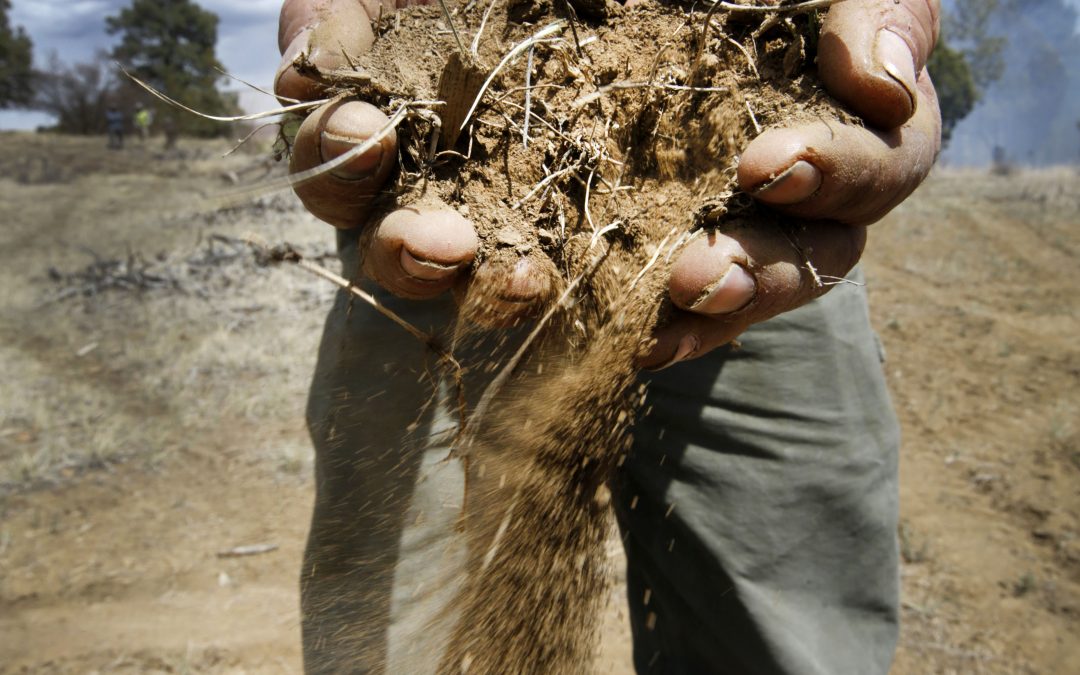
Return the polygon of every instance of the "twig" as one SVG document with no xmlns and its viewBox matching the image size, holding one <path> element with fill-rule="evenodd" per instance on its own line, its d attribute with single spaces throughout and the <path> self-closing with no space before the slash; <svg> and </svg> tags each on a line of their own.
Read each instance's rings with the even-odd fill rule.
<svg viewBox="0 0 1080 675">
<path fill-rule="evenodd" d="M 592 237 L 588 248 L 591 249 L 601 238 L 604 234 L 617 229 L 622 224 L 622 220 L 616 220 L 597 231 L 595 231 Z"/>
<path fill-rule="evenodd" d="M 492 543 L 484 557 L 479 571 L 482 572 L 493 562 L 502 538 L 509 526 L 512 519 L 513 512 L 521 495 L 520 487 L 514 494 L 503 518 L 493 538 Z"/>
<path fill-rule="evenodd" d="M 755 129 L 756 133 L 760 135 L 762 133 L 762 129 L 750 104 L 749 100 L 744 100 L 745 106 L 751 120 Z"/>
<path fill-rule="evenodd" d="M 721 0 L 712 4 L 732 12 L 741 13 L 803 13 L 822 8 L 826 8 L 844 0 L 810 0 L 788 5 L 741 5 Z"/>
<path fill-rule="evenodd" d="M 226 558 L 245 557 L 269 553 L 275 551 L 280 547 L 276 544 L 270 544 L 243 545 L 220 551 L 216 554 L 218 558 Z"/>
<path fill-rule="evenodd" d="M 756 79 L 760 80 L 761 78 L 754 59 L 753 59 L 748 50 L 739 42 L 727 36 L 725 40 L 734 46 L 744 54 L 753 73 Z"/>
<path fill-rule="evenodd" d="M 569 0 L 562 0 L 563 7 L 569 20 L 570 26 L 576 49 L 579 58 L 583 58 L 582 43 L 579 39 L 576 27 L 576 12 L 573 6 L 570 4 Z"/>
<path fill-rule="evenodd" d="M 580 164 L 576 164 L 564 168 L 548 175 L 534 186 L 533 189 L 511 207 L 516 210 L 538 193 L 545 187 L 553 181 L 579 168 Z"/>
<path fill-rule="evenodd" d="M 532 91 L 531 82 L 531 78 L 533 66 L 533 61 L 535 45 L 529 47 L 525 77 L 525 113 L 524 122 L 522 130 L 523 146 L 527 149 L 529 138 L 528 133 L 531 110 L 531 95 Z"/>
<path fill-rule="evenodd" d="M 453 356 L 441 345 L 436 337 L 421 330 L 384 305 L 380 301 L 345 278 L 322 266 L 305 259 L 300 253 L 287 244 L 270 247 L 250 236 L 243 240 L 250 245 L 263 260 L 271 262 L 285 262 L 293 264 L 319 277 L 329 281 L 360 299 L 420 340 L 438 356 L 449 364 L 457 375 L 459 387 L 461 367 Z"/>
<path fill-rule="evenodd" d="M 573 110 L 584 106 L 614 90 L 622 90 L 642 88 L 662 89 L 676 91 L 703 92 L 726 92 L 730 89 L 726 87 L 701 87 L 673 84 L 657 84 L 650 82 L 619 81 L 602 86 L 596 91 L 579 98 L 570 105 Z"/>
<path fill-rule="evenodd" d="M 222 158 L 228 157 L 238 150 L 253 137 L 259 132 L 267 127 L 272 126 L 277 123 L 270 122 L 258 126 L 246 135 L 232 148 L 223 154 Z"/>
<path fill-rule="evenodd" d="M 596 165 L 591 170 L 586 182 L 585 188 L 584 209 L 585 215 L 591 231 L 596 232 L 596 228 L 591 215 L 590 207 L 591 185 L 596 172 Z"/>
<path fill-rule="evenodd" d="M 640 281 L 651 268 L 657 263 L 665 245 L 668 241 L 675 233 L 676 229 L 672 228 L 662 241 L 657 245 L 656 250 L 651 258 L 646 265 L 642 268 L 629 285 L 623 297 L 629 297 L 629 295 Z"/>
</svg>

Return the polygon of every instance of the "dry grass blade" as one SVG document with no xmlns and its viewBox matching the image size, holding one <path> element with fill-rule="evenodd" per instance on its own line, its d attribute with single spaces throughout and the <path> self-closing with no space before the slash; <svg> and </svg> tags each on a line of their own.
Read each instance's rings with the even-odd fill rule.
<svg viewBox="0 0 1080 675">
<path fill-rule="evenodd" d="M 648 82 L 621 81 L 602 86 L 596 91 L 581 97 L 574 101 L 571 106 L 574 109 L 578 109 L 604 96 L 612 91 L 644 88 L 701 93 L 721 93 L 729 91 L 727 87 L 698 87 L 674 84 L 659 84 Z"/>
<path fill-rule="evenodd" d="M 221 73 L 221 74 L 254 90 L 282 101 L 286 101 L 292 103 L 301 103 L 301 100 L 281 95 L 268 90 L 245 80 L 228 72 L 221 68 L 215 66 L 214 69 Z"/>
<path fill-rule="evenodd" d="M 438 3 L 448 24 L 460 53 L 463 57 L 467 57 L 469 53 L 466 50 L 463 44 L 459 33 L 448 8 L 444 0 L 438 0 Z"/>
<path fill-rule="evenodd" d="M 480 40 L 492 11 L 498 2 L 498 0 L 492 0 L 485 11 L 479 27 L 478 28 L 471 45 L 471 52 L 475 59 L 479 57 L 478 53 Z"/>
<path fill-rule="evenodd" d="M 263 194 L 297 186 L 324 174 L 331 172 L 373 148 L 405 119 L 411 107 L 422 105 L 431 105 L 439 102 L 424 101 L 402 104 L 378 132 L 341 155 L 320 165 L 308 170 L 225 194 L 222 198 L 227 201 L 255 194 Z"/>
<path fill-rule="evenodd" d="M 792 13 L 801 13 L 826 8 L 844 0 L 811 0 L 785 5 L 741 5 L 721 0 L 712 4 L 726 10 L 733 12 L 769 14 Z"/>
<path fill-rule="evenodd" d="M 179 102 L 144 82 L 124 68 L 121 64 L 116 61 L 116 65 L 124 75 L 157 98 L 173 106 L 202 118 L 222 122 L 233 122 L 257 120 L 293 112 L 308 110 L 327 103 L 333 99 L 325 99 L 300 103 L 263 112 L 237 116 L 216 116 L 203 113 L 193 109 Z"/>
</svg>

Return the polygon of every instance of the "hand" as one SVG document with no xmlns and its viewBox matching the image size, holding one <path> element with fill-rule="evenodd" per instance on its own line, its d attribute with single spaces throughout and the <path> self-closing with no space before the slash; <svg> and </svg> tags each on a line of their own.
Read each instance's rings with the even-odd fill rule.
<svg viewBox="0 0 1080 675">
<path fill-rule="evenodd" d="M 926 177 L 940 148 L 940 119 L 936 93 L 924 66 L 938 36 L 939 0 L 846 0 L 829 9 L 818 45 L 819 74 L 829 92 L 865 120 L 869 128 L 822 122 L 768 131 L 755 138 L 741 157 L 738 176 L 741 189 L 783 214 L 816 221 L 798 235 L 798 244 L 819 274 L 842 278 L 859 260 L 866 240 L 866 226 L 878 220 L 905 199 Z M 657 369 L 699 356 L 734 339 L 751 325 L 795 308 L 825 292 L 813 283 L 801 255 L 782 232 L 743 231 L 729 236 L 717 233 L 693 240 L 674 261 L 668 290 L 677 314 L 655 333 L 656 344 L 641 365 Z"/>
<path fill-rule="evenodd" d="M 437 296 L 468 276 L 479 243 L 473 224 L 448 206 L 401 208 L 385 214 L 375 214 L 370 205 L 396 167 L 397 137 L 392 132 L 373 148 L 334 171 L 296 186 L 297 195 L 315 216 L 340 228 L 375 228 L 365 240 L 364 273 L 392 293 L 406 298 L 423 299 Z M 370 19 L 396 8 L 393 0 L 285 0 L 280 14 L 279 42 L 282 58 L 274 86 L 279 96 L 302 100 L 316 100 L 323 96 L 317 83 L 300 75 L 292 63 L 302 51 L 321 71 L 349 68 L 344 53 L 361 57 L 374 43 Z M 375 107 L 362 101 L 331 103 L 316 109 L 302 124 L 294 142 L 291 168 L 294 172 L 309 169 L 338 156 L 378 133 L 389 119 Z M 526 261 L 504 267 L 484 262 L 474 273 L 493 293 L 485 295 L 484 322 L 504 325 L 533 311 L 539 299 L 548 295 L 550 281 L 543 275 L 534 273 Z"/>
</svg>

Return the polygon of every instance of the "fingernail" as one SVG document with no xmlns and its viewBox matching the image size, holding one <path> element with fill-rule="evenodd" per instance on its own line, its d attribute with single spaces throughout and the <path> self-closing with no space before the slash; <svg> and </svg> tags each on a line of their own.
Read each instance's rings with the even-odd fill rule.
<svg viewBox="0 0 1080 675">
<path fill-rule="evenodd" d="M 878 33 L 876 47 L 876 58 L 886 72 L 904 88 L 909 97 L 913 111 L 917 100 L 916 93 L 916 76 L 914 60 L 911 49 L 906 41 L 896 33 L 888 29 L 884 29 Z"/>
<path fill-rule="evenodd" d="M 700 347 L 700 339 L 694 334 L 686 334 L 681 338 L 674 355 L 667 361 L 648 369 L 653 372 L 665 369 L 687 359 L 697 352 Z"/>
<path fill-rule="evenodd" d="M 382 162 L 383 148 L 382 143 L 377 143 L 374 147 L 351 159 L 343 165 L 331 172 L 335 176 L 347 180 L 361 180 L 371 177 Z M 320 150 L 323 161 L 331 160 L 344 154 L 368 139 L 354 138 L 338 135 L 325 130 L 321 135 Z"/>
<path fill-rule="evenodd" d="M 401 267 L 406 273 L 415 278 L 430 281 L 437 281 L 446 279 L 456 273 L 461 264 L 447 265 L 414 257 L 408 250 L 402 247 L 400 258 Z"/>
<path fill-rule="evenodd" d="M 803 160 L 799 160 L 777 177 L 756 190 L 754 196 L 766 203 L 776 205 L 790 205 L 798 203 L 813 195 L 821 186 L 823 179 L 821 172 L 810 162 Z"/>
<path fill-rule="evenodd" d="M 748 305 L 753 299 L 756 293 L 756 281 L 752 274 L 742 266 L 736 263 L 732 263 L 729 269 L 717 283 L 707 291 L 703 297 L 690 307 L 692 312 L 712 315 L 725 314 L 737 311 Z"/>
</svg>

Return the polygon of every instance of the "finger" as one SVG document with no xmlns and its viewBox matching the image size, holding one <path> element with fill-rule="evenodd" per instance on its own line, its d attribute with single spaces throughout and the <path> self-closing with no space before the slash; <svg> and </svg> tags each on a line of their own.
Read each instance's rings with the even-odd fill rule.
<svg viewBox="0 0 1080 675">
<path fill-rule="evenodd" d="M 364 241 L 363 271 L 377 283 L 398 296 L 413 299 L 424 299 L 436 296 L 453 286 L 458 277 L 468 269 L 474 259 L 479 242 L 473 224 L 456 212 L 446 207 L 405 207 L 391 212 L 378 224 Z"/>
<path fill-rule="evenodd" d="M 473 274 L 461 299 L 461 315 L 468 321 L 486 328 L 507 328 L 538 315 L 552 297 L 556 271 L 550 260 L 545 257 L 520 256 L 512 251 L 484 261 Z"/>
<path fill-rule="evenodd" d="M 381 140 L 370 149 L 329 173 L 318 176 L 295 186 L 295 191 L 307 208 L 319 218 L 340 228 L 351 228 L 363 225 L 368 216 L 368 205 L 394 170 L 397 158 L 397 137 L 393 130 L 384 131 L 389 118 L 372 105 L 357 101 L 339 101 L 321 107 L 307 117 L 298 130 L 290 159 L 290 172 L 295 173 L 316 167 L 348 151 L 355 146 L 381 133 Z"/>
<path fill-rule="evenodd" d="M 878 129 L 892 129 L 901 125 L 913 115 L 922 101 L 918 97 L 917 80 L 938 38 L 940 7 L 940 0 L 846 0 L 831 7 L 824 21 L 818 45 L 819 74 L 829 92 Z"/>
<path fill-rule="evenodd" d="M 275 80 L 275 92 L 281 96 L 302 100 L 312 100 L 320 97 L 320 84 L 302 74 L 295 68 L 295 61 L 300 54 L 305 54 L 308 61 L 322 71 L 327 71 L 351 67 L 348 57 L 355 57 L 368 51 L 374 40 L 369 9 L 377 9 L 378 3 L 363 3 L 356 0 L 285 0 L 279 18 L 279 48 L 282 58 Z"/>
<path fill-rule="evenodd" d="M 677 309 L 672 318 L 654 333 L 656 343 L 641 363 L 643 367 L 657 369 L 700 356 L 731 341 L 749 326 L 800 306 L 828 290 L 818 280 L 844 277 L 858 261 L 865 244 L 865 228 L 831 223 L 811 223 L 798 230 L 784 230 L 780 225 L 745 227 L 706 234 L 691 241 L 678 256 L 672 267 L 669 288 L 671 300 Z"/>
<path fill-rule="evenodd" d="M 940 149 L 940 115 L 932 83 L 924 71 L 917 88 L 921 103 L 914 116 L 900 128 L 885 132 L 839 123 L 816 122 L 788 128 L 768 130 L 752 141 L 740 159 L 738 174 L 740 187 L 759 200 L 788 214 L 810 219 L 828 219 L 848 224 L 865 225 L 877 221 L 909 195 L 928 174 Z"/>
</svg>

